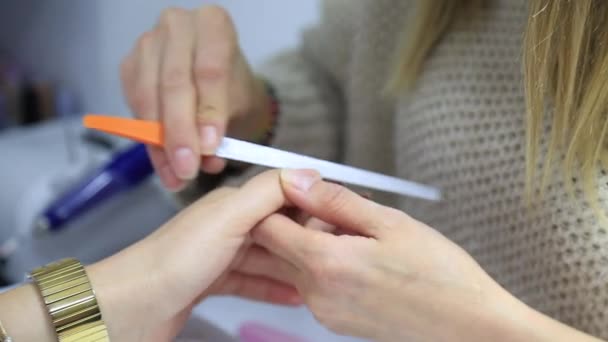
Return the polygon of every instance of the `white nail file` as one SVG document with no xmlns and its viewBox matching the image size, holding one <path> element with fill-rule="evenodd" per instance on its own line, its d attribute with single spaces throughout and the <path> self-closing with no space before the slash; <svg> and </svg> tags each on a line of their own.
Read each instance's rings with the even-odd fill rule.
<svg viewBox="0 0 608 342">
<path fill-rule="evenodd" d="M 319 172 L 323 178 L 334 181 L 406 196 L 414 197 L 432 201 L 439 201 L 441 197 L 440 189 L 406 180 L 335 163 L 255 144 L 225 137 L 216 152 L 218 157 L 274 168 L 303 169 L 313 169 Z"/>
</svg>

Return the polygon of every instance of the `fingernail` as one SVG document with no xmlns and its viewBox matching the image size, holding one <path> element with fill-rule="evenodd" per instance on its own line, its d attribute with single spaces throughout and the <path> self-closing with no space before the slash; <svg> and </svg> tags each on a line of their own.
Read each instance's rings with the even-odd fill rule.
<svg viewBox="0 0 608 342">
<path fill-rule="evenodd" d="M 166 189 L 172 192 L 177 192 L 181 189 L 182 185 L 182 181 L 177 178 L 169 164 L 164 164 L 166 165 L 161 166 L 158 172 L 161 180 L 163 184 Z"/>
<path fill-rule="evenodd" d="M 182 147 L 175 150 L 174 159 L 174 165 L 176 175 L 181 179 L 185 180 L 189 180 L 194 178 L 198 171 L 197 168 L 197 160 L 192 150 L 188 148 Z"/>
<path fill-rule="evenodd" d="M 281 171 L 281 179 L 288 184 L 303 192 L 307 192 L 320 178 L 319 174 L 317 172 L 310 170 L 291 170 L 285 169 Z"/>
<path fill-rule="evenodd" d="M 200 139 L 201 147 L 203 154 L 211 154 L 215 153 L 215 151 L 219 142 L 218 131 L 216 127 L 211 125 L 205 125 L 200 128 Z"/>
</svg>

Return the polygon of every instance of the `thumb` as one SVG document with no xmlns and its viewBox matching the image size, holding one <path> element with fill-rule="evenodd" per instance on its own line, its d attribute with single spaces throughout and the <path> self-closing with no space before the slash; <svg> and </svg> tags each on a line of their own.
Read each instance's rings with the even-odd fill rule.
<svg viewBox="0 0 608 342">
<path fill-rule="evenodd" d="M 279 170 L 272 170 L 263 173 L 251 179 L 238 190 L 222 200 L 224 208 L 220 211 L 228 215 L 226 222 L 238 231 L 234 232 L 240 235 L 246 233 L 261 221 L 267 217 L 283 208 L 287 203 L 280 183 Z"/>
<path fill-rule="evenodd" d="M 368 200 L 340 185 L 322 180 L 318 172 L 310 170 L 281 170 L 281 183 L 286 199 L 310 215 L 335 226 L 356 232 L 362 235 L 378 238 L 386 225 L 382 224 L 382 206 Z"/>
</svg>

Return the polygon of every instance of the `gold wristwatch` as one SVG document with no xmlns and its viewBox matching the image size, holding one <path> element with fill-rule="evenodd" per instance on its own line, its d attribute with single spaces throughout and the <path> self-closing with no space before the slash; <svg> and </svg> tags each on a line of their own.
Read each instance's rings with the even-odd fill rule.
<svg viewBox="0 0 608 342">
<path fill-rule="evenodd" d="M 74 259 L 64 259 L 39 268 L 32 271 L 30 277 L 37 286 L 48 311 L 59 342 L 109 342 L 108 332 L 102 318 L 95 294 L 84 268 L 80 262 Z"/>
</svg>

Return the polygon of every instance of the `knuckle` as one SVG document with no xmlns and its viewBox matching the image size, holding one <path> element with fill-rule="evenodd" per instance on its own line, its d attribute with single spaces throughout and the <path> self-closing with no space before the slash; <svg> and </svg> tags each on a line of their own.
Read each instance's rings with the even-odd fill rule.
<svg viewBox="0 0 608 342">
<path fill-rule="evenodd" d="M 305 243 L 300 244 L 297 251 L 303 257 L 307 260 L 306 266 L 308 267 L 308 271 L 313 275 L 315 275 L 319 273 L 323 273 L 324 270 L 318 269 L 323 267 L 322 263 L 328 258 L 330 248 L 324 240 L 323 236 L 320 234 L 313 234 L 306 239 Z"/>
<path fill-rule="evenodd" d="M 310 253 L 324 257 L 328 257 L 328 254 L 331 249 L 327 242 L 325 234 L 313 234 L 310 238 L 310 243 L 307 245 L 310 250 Z"/>
<path fill-rule="evenodd" d="M 383 207 L 379 217 L 382 218 L 378 223 L 382 225 L 382 228 L 390 229 L 394 229 L 397 227 L 403 226 L 407 220 L 408 216 L 401 211 L 393 208 L 387 207 Z"/>
<path fill-rule="evenodd" d="M 149 113 L 154 109 L 154 103 L 155 101 L 153 92 L 147 89 L 143 88 L 136 88 L 133 93 L 132 100 L 133 110 L 140 116 L 144 116 Z"/>
<path fill-rule="evenodd" d="M 316 261 L 309 265 L 309 271 L 316 282 L 319 286 L 324 287 L 330 287 L 334 284 L 338 282 L 342 272 L 342 266 L 340 262 L 333 257 L 327 257 L 321 258 L 317 258 Z"/>
<path fill-rule="evenodd" d="M 215 58 L 205 57 L 200 57 L 197 61 L 194 68 L 194 77 L 197 82 L 201 81 L 221 79 L 227 77 L 229 68 L 228 64 L 226 59 L 219 57 Z"/>
<path fill-rule="evenodd" d="M 275 241 L 271 240 L 273 236 L 267 233 L 267 230 L 263 228 L 271 227 L 275 225 L 274 220 L 274 214 L 260 221 L 251 231 L 251 237 L 256 241 Z"/>
<path fill-rule="evenodd" d="M 170 67 L 163 71 L 161 79 L 161 89 L 164 91 L 171 91 L 184 89 L 190 85 L 190 72 L 185 68 L 181 66 L 174 66 Z"/>
<path fill-rule="evenodd" d="M 328 183 L 326 187 L 324 187 L 320 195 L 322 207 L 331 213 L 337 213 L 342 212 L 348 203 L 348 198 L 346 188 L 336 184 Z"/>
</svg>

